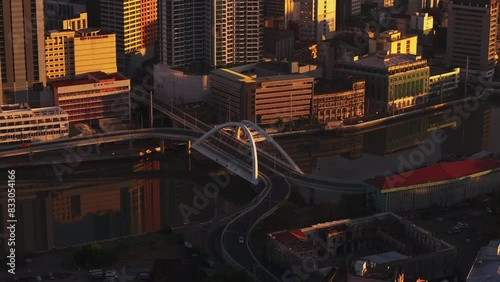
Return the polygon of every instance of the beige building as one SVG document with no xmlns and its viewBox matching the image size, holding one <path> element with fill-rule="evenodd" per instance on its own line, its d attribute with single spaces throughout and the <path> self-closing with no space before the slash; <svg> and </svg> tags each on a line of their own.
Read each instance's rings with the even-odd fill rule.
<svg viewBox="0 0 500 282">
<path fill-rule="evenodd" d="M 369 53 L 372 54 L 383 51 L 387 51 L 391 54 L 406 54 L 417 55 L 417 43 L 418 39 L 417 35 L 411 36 L 403 36 L 401 32 L 396 30 L 388 30 L 380 34 L 378 38 L 369 38 Z"/>
<path fill-rule="evenodd" d="M 321 124 L 330 121 L 341 121 L 345 119 L 362 117 L 364 114 L 365 92 L 365 81 L 362 80 L 358 81 L 350 79 L 342 79 L 344 80 L 332 81 L 321 81 L 315 85 L 315 89 L 312 106 L 313 110 L 313 114 Z"/>
<path fill-rule="evenodd" d="M 88 14 L 86 12 L 78 14 L 78 17 L 71 17 L 62 21 L 62 29 L 65 30 L 73 30 L 75 31 L 88 28 Z"/>
<path fill-rule="evenodd" d="M 410 28 L 411 30 L 420 31 L 428 31 L 433 29 L 433 25 L 434 23 L 433 18 L 431 15 L 430 17 L 428 13 L 418 13 L 418 12 L 411 16 L 410 24 Z"/>
<path fill-rule="evenodd" d="M 336 7 L 337 5 L 336 0 L 301 0 L 294 5 L 299 4 L 300 9 L 295 9 L 295 13 L 299 12 L 299 15 L 294 15 L 293 18 L 299 18 L 299 39 L 304 40 L 317 42 L 320 41 L 333 38 L 336 28 Z"/>
<path fill-rule="evenodd" d="M 495 64 L 498 10 L 498 2 L 495 0 L 460 0 L 458 1 L 449 1 L 448 8 L 448 18 L 447 49 L 445 62 L 448 67 L 460 67 L 464 75 L 468 67 L 468 74 L 488 78 L 493 78 Z"/>
<path fill-rule="evenodd" d="M 211 72 L 209 80 L 211 101 L 214 106 L 221 114 L 227 116 L 226 120 L 241 120 L 246 119 L 264 125 L 268 125 L 273 124 L 279 121 L 287 122 L 304 118 L 309 118 L 311 113 L 311 101 L 313 90 L 314 78 L 303 75 L 294 74 L 290 75 L 255 77 L 248 76 L 229 69 L 219 69 Z"/>
<path fill-rule="evenodd" d="M 113 73 L 117 71 L 116 52 L 116 38 L 114 34 L 107 33 L 98 29 L 90 28 L 75 31 L 71 30 L 57 31 L 51 31 L 45 41 L 46 63 L 46 75 L 48 79 L 56 79 L 68 76 L 72 76 L 90 72 L 101 71 L 108 73 Z"/>
<path fill-rule="evenodd" d="M 55 104 L 64 110 L 68 115 L 70 123 L 80 122 L 97 123 L 99 119 L 116 117 L 123 121 L 130 121 L 130 79 L 118 73 L 108 74 L 101 72 L 94 72 L 64 80 L 54 81 L 50 83 L 53 90 Z"/>
</svg>

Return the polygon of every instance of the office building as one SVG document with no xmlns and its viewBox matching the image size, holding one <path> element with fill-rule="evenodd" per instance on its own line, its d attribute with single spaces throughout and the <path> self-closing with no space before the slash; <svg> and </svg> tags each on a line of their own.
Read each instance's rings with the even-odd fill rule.
<svg viewBox="0 0 500 282">
<path fill-rule="evenodd" d="M 45 31 L 52 30 L 60 30 L 62 25 L 65 20 L 74 18 L 78 18 L 80 14 L 87 12 L 86 0 L 44 0 L 43 3 L 44 7 L 45 21 Z M 62 29 L 67 29 L 66 27 Z"/>
<path fill-rule="evenodd" d="M 365 92 L 365 82 L 362 80 L 355 80 L 351 78 L 347 78 L 331 81 L 327 81 L 321 80 L 315 84 L 314 93 L 312 104 L 312 111 L 313 115 L 321 124 L 329 121 L 340 121 L 351 118 L 356 118 L 364 116 Z"/>
<path fill-rule="evenodd" d="M 284 230 L 268 234 L 269 249 L 267 254 L 276 265 L 289 269 L 295 265 L 302 265 L 314 260 L 314 268 L 317 272 L 307 272 L 311 275 L 323 275 L 323 280 L 315 277 L 314 281 L 334 281 L 329 277 L 324 277 L 326 271 L 320 274 L 318 270 L 325 270 L 329 267 L 339 267 L 344 266 L 346 261 L 352 262 L 355 267 L 348 267 L 348 273 L 355 276 L 369 277 L 370 273 L 397 269 L 404 269 L 405 280 L 413 277 L 415 282 L 419 277 L 437 281 L 454 274 L 456 266 L 457 251 L 455 247 L 440 239 L 433 237 L 430 233 L 392 213 L 383 213 L 356 219 L 349 219 L 320 223 L 308 227 L 292 230 Z"/>
<path fill-rule="evenodd" d="M 218 1 L 207 3 L 203 1 L 197 1 L 188 3 L 173 1 L 159 1 L 159 24 L 161 32 L 159 38 L 160 63 L 173 67 L 189 65 L 195 63 L 219 67 L 242 63 L 258 62 L 262 57 L 263 42 L 262 33 L 263 24 L 262 3 L 257 0 L 241 1 L 231 0 L 223 3 Z"/>
<path fill-rule="evenodd" d="M 467 199 L 476 197 L 482 194 L 493 193 L 500 183 L 500 162 L 492 159 L 471 159 L 471 160 L 443 163 L 421 168 L 398 174 L 376 178 L 366 181 L 370 186 L 368 194 L 368 200 L 377 211 L 389 211 L 397 213 L 405 213 L 412 212 L 437 206 L 451 206 L 461 202 Z"/>
<path fill-rule="evenodd" d="M 387 51 L 389 55 L 392 54 L 406 54 L 417 55 L 417 35 L 409 36 L 403 36 L 401 32 L 396 30 L 388 30 L 383 32 L 376 38 L 369 38 L 369 53 L 372 54 L 383 51 Z"/>
<path fill-rule="evenodd" d="M 118 71 L 127 75 L 132 75 L 137 67 L 146 60 L 154 57 L 155 43 L 158 37 L 158 27 L 157 0 L 123 0 L 119 1 L 113 0 L 100 0 L 100 19 L 101 28 L 116 35 L 116 46 Z"/>
<path fill-rule="evenodd" d="M 44 25 L 43 0 L 0 0 L 0 19 L 0 75 L 1 79 L 0 94 L 0 104 L 7 104 L 23 102 L 28 102 L 31 100 L 39 100 L 39 98 L 29 96 L 38 95 L 34 90 L 42 90 L 46 83 L 45 72 L 44 35 Z"/>
<path fill-rule="evenodd" d="M 113 73 L 117 71 L 116 50 L 116 35 L 93 28 L 87 28 L 76 31 L 71 30 L 55 31 L 50 31 L 45 41 L 46 67 L 46 75 L 49 80 L 92 72 L 101 71 L 108 73 Z"/>
<path fill-rule="evenodd" d="M 299 40 L 316 42 L 332 38 L 336 30 L 336 0 L 328 0 L 324 1 L 316 0 L 300 0 L 300 9 L 296 9 L 295 11 L 300 13 L 298 22 L 299 28 Z"/>
<path fill-rule="evenodd" d="M 277 61 L 291 61 L 293 56 L 294 46 L 294 35 L 293 31 L 284 29 L 274 28 L 264 28 L 264 34 L 263 39 L 264 45 L 264 57 Z"/>
<path fill-rule="evenodd" d="M 69 30 L 78 31 L 82 29 L 86 29 L 89 27 L 88 24 L 88 15 L 85 11 L 84 13 L 81 13 L 77 16 L 76 16 L 63 20 L 61 26 L 53 30 L 60 30 L 62 26 L 62 30 Z M 48 31 L 47 29 L 46 32 Z"/>
<path fill-rule="evenodd" d="M 445 62 L 448 67 L 460 67 L 463 75 L 467 70 L 470 75 L 478 76 L 490 79 L 493 77 L 495 63 L 497 30 L 498 10 L 498 4 L 497 0 L 451 0 L 448 5 L 448 17 L 447 48 Z"/>
<path fill-rule="evenodd" d="M 386 8 L 393 7 L 394 5 L 395 0 L 372 0 L 368 2 L 371 2 L 376 4 L 380 7 L 384 7 Z"/>
<path fill-rule="evenodd" d="M 492 282 L 500 282 L 500 239 L 496 239 L 491 241 L 487 246 L 482 247 L 479 251 L 474 263 L 471 268 L 466 280 L 466 282 L 481 282 L 485 281 Z"/>
<path fill-rule="evenodd" d="M 267 125 L 274 124 L 280 121 L 287 122 L 297 120 L 301 118 L 306 119 L 310 117 L 314 78 L 299 74 L 257 77 L 251 77 L 229 69 L 219 69 L 211 72 L 210 77 L 210 93 L 211 101 L 215 109 L 225 116 L 225 120 L 249 120 L 258 124 Z"/>
<path fill-rule="evenodd" d="M 428 32 L 429 31 L 433 29 L 434 21 L 433 22 L 433 17 L 431 15 L 430 17 L 428 13 L 418 13 L 418 12 L 412 15 L 411 16 L 410 25 L 410 29 L 416 31 Z"/>
<path fill-rule="evenodd" d="M 16 145 L 24 143 L 34 143 L 66 138 L 69 137 L 68 114 L 59 107 L 52 107 L 32 109 L 25 103 L 20 104 L 0 105 L 0 146 L 5 146 Z"/>
<path fill-rule="evenodd" d="M 460 75 L 460 68 L 449 69 L 445 68 L 436 67 L 430 66 L 429 89 L 429 99 L 442 100 L 457 94 L 457 90 L 459 85 Z"/>
<path fill-rule="evenodd" d="M 365 114 L 370 113 L 382 112 L 393 113 L 402 109 L 408 108 L 427 103 L 428 102 L 429 82 L 429 68 L 426 61 L 419 56 L 404 54 L 399 54 L 387 55 L 381 53 L 359 59 L 356 55 L 352 61 L 340 62 L 336 66 L 335 71 L 336 75 L 341 77 L 351 75 L 354 77 L 362 77 L 366 79 L 365 90 L 366 88 L 365 97 L 366 105 Z"/>
<path fill-rule="evenodd" d="M 55 104 L 63 109 L 67 112 L 70 123 L 81 122 L 93 124 L 97 124 L 99 119 L 116 117 L 123 121 L 130 121 L 130 79 L 118 73 L 108 74 L 101 72 L 94 72 L 68 79 L 55 81 L 50 82 L 53 92 Z"/>
</svg>

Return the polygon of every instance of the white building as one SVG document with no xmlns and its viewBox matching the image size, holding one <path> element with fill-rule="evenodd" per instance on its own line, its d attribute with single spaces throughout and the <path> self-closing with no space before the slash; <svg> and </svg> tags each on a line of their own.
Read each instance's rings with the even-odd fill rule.
<svg viewBox="0 0 500 282">
<path fill-rule="evenodd" d="M 482 247 L 479 252 L 474 263 L 471 268 L 466 280 L 468 282 L 482 282 L 486 281 L 491 282 L 500 282 L 500 239 L 490 241 L 489 246 Z"/>
<path fill-rule="evenodd" d="M 434 22 L 433 21 L 433 17 L 428 15 L 428 13 L 418 13 L 418 12 L 411 16 L 410 27 L 411 30 L 421 31 L 425 31 L 432 30 Z"/>
<path fill-rule="evenodd" d="M 0 105 L 0 146 L 18 145 L 24 143 L 32 143 L 48 141 L 65 138 L 69 138 L 69 131 L 68 114 L 59 107 L 52 107 L 31 109 L 27 103 L 21 104 Z"/>
</svg>

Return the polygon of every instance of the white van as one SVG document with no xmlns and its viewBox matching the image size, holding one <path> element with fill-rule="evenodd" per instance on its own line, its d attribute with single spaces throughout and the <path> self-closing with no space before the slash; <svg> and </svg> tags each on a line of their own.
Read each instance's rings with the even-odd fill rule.
<svg viewBox="0 0 500 282">
<path fill-rule="evenodd" d="M 102 277 L 103 275 L 103 270 L 101 269 L 92 269 L 94 270 L 89 270 L 89 276 L 92 277 Z"/>
</svg>

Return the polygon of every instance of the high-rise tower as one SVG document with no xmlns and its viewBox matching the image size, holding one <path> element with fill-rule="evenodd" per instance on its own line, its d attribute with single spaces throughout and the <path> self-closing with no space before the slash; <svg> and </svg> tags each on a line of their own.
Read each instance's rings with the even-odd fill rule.
<svg viewBox="0 0 500 282">
<path fill-rule="evenodd" d="M 258 0 L 239 1 L 235 0 L 192 0 L 188 1 L 174 0 L 159 1 L 159 23 L 161 32 L 159 42 L 160 62 L 174 67 L 196 63 L 219 67 L 233 64 L 258 62 L 262 58 L 263 42 L 263 25 L 262 2 Z"/>
<path fill-rule="evenodd" d="M 33 87 L 40 90 L 46 84 L 45 71 L 44 38 L 44 13 L 42 0 L 0 0 L 0 75 L 1 79 L 0 90 L 0 104 L 27 102 L 40 99 L 34 96 Z"/>
<path fill-rule="evenodd" d="M 465 72 L 468 64 L 468 74 L 487 78 L 492 78 L 495 65 L 496 43 L 497 28 L 498 6 L 497 0 L 452 0 L 448 6 L 448 26 L 446 64 L 451 67 L 460 67 L 463 72 Z"/>
<path fill-rule="evenodd" d="M 158 32 L 157 11 L 158 0 L 100 0 L 100 20 L 101 28 L 112 33 L 116 34 L 117 62 L 119 72 L 129 75 L 133 74 L 135 68 L 143 61 L 153 57 Z"/>
</svg>

